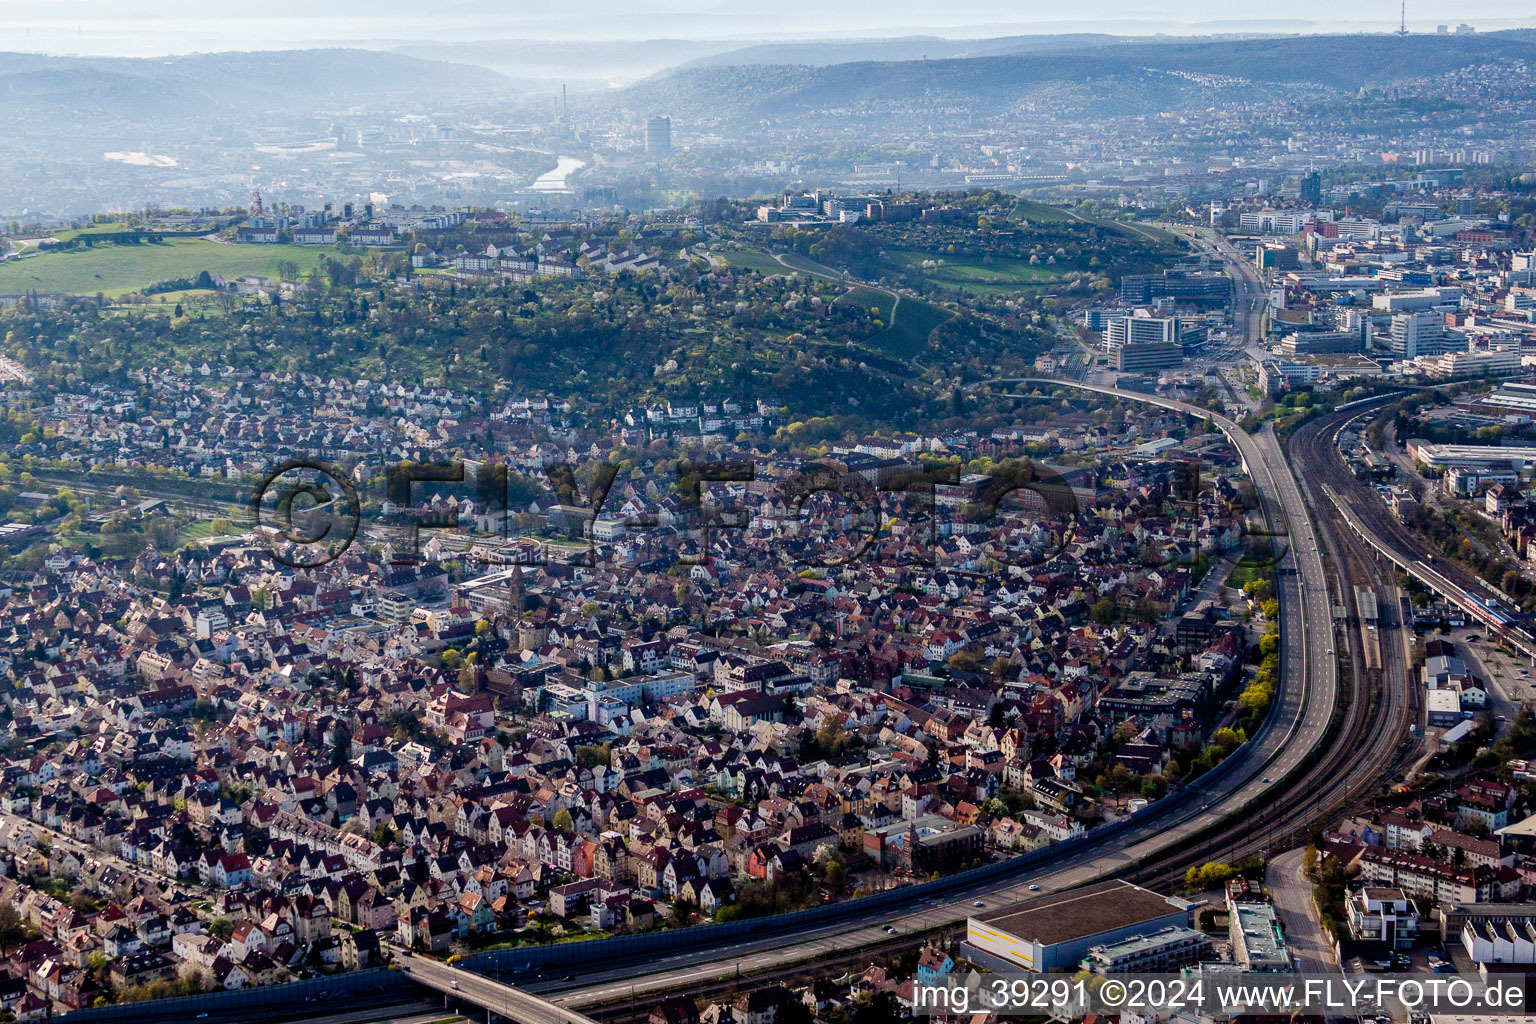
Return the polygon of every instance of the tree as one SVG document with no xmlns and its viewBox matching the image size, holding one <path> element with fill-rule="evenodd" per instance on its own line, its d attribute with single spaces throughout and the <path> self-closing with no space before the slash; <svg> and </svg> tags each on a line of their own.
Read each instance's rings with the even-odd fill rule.
<svg viewBox="0 0 1536 1024">
<path fill-rule="evenodd" d="M 790 994 L 781 1000 L 776 1007 L 774 1021 L 778 1024 L 814 1024 L 815 1016 L 803 1000 Z"/>
<path fill-rule="evenodd" d="M 993 704 L 989 711 L 988 718 L 988 727 L 995 729 L 1004 728 L 1006 723 L 1003 704 L 1000 702 Z"/>
<path fill-rule="evenodd" d="M 1196 891 L 1210 890 L 1223 885 L 1229 880 L 1237 876 L 1238 872 L 1229 865 L 1215 862 L 1207 862 L 1203 865 L 1191 866 L 1185 873 L 1185 888 Z"/>
<path fill-rule="evenodd" d="M 7 902 L 0 902 L 0 949 L 8 949 L 26 940 L 30 931 L 26 924 L 14 907 Z"/>
<path fill-rule="evenodd" d="M 333 747 L 331 755 L 331 761 L 333 765 L 340 766 L 346 764 L 351 758 L 351 736 L 349 730 L 343 727 L 338 727 L 333 734 Z"/>
<path fill-rule="evenodd" d="M 685 927 L 689 924 L 696 909 L 692 902 L 683 898 L 678 898 L 673 903 L 670 917 L 671 923 L 674 927 Z"/>
<path fill-rule="evenodd" d="M 878 992 L 867 1001 L 859 1004 L 852 1014 L 851 1024 L 884 1024 L 901 1019 L 902 1011 L 893 992 Z"/>
<path fill-rule="evenodd" d="M 557 829 L 568 830 L 573 830 L 574 826 L 574 821 L 569 809 L 563 808 L 554 815 L 552 822 L 553 827 Z"/>
<path fill-rule="evenodd" d="M 1095 624 L 1107 626 L 1115 622 L 1116 612 L 1116 605 L 1113 599 L 1106 597 L 1097 602 L 1091 607 L 1090 618 Z"/>
</svg>

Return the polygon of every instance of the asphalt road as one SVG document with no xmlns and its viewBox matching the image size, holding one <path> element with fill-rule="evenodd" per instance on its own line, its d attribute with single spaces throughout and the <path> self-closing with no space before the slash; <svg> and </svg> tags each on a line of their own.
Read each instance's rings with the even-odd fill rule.
<svg viewBox="0 0 1536 1024">
<path fill-rule="evenodd" d="M 579 981 L 528 981 L 521 988 L 546 994 L 565 1007 L 587 1006 L 667 990 L 703 980 L 759 971 L 790 961 L 812 960 L 889 940 L 892 933 L 918 932 L 961 922 L 981 905 L 995 908 L 1126 872 L 1147 858 L 1216 823 L 1274 785 L 1271 781 L 1308 762 L 1324 734 L 1337 693 L 1327 584 L 1309 513 L 1273 433 L 1250 436 L 1219 415 L 1214 422 L 1232 438 L 1280 533 L 1284 534 L 1277 589 L 1282 608 L 1282 682 L 1270 726 L 1236 753 L 1234 768 L 1207 789 L 1195 791 L 1187 801 L 1104 841 L 1092 852 L 1075 851 L 1029 877 L 994 880 L 955 893 L 921 898 L 899 911 L 883 908 L 793 934 L 749 936 L 703 950 L 687 951 L 647 961 L 587 969 Z M 582 1021 L 495 980 L 414 957 L 408 962 L 417 980 L 530 1024 Z M 1170 400 L 1108 387 L 1077 385 L 1102 393 L 1206 417 L 1207 411 Z M 1241 318 L 1245 342 L 1252 343 L 1261 313 L 1252 311 Z M 1241 292 L 1253 310 L 1248 281 Z"/>
<path fill-rule="evenodd" d="M 1300 973 L 1326 973 L 1338 969 L 1332 946 L 1322 926 L 1312 894 L 1313 885 L 1303 874 L 1304 849 L 1296 848 L 1278 855 L 1268 865 L 1266 883 L 1282 922 L 1287 946 L 1298 962 Z"/>
<path fill-rule="evenodd" d="M 475 973 L 423 957 L 403 953 L 396 958 L 400 968 L 414 981 L 522 1024 L 596 1024 L 592 1019 L 572 1010 L 554 1005 L 528 992 Z"/>
<path fill-rule="evenodd" d="M 1266 505 L 1273 510 L 1287 543 L 1279 568 L 1297 572 L 1276 577 L 1282 609 L 1282 682 L 1271 726 L 1231 756 L 1239 759 L 1231 772 L 1181 805 L 1108 839 L 1091 852 L 1076 851 L 1029 877 L 994 880 L 951 894 L 922 898 L 903 910 L 880 909 L 789 935 L 748 936 L 704 950 L 680 952 L 638 964 L 627 963 L 587 969 L 578 982 L 529 981 L 526 988 L 547 993 L 566 1006 L 589 1006 L 662 991 L 739 972 L 751 973 L 793 961 L 810 960 L 890 940 L 889 926 L 901 934 L 957 924 L 975 910 L 977 901 L 990 908 L 1022 901 L 1129 871 L 1147 858 L 1216 823 L 1275 784 L 1270 782 L 1307 763 L 1324 735 L 1337 694 L 1328 591 L 1322 561 L 1308 511 L 1273 433 L 1249 436 L 1224 417 L 1215 417 L 1216 425 L 1232 436 Z M 1137 402 L 1146 402 L 1204 417 L 1208 411 L 1167 399 L 1092 385 L 1075 385 Z"/>
</svg>

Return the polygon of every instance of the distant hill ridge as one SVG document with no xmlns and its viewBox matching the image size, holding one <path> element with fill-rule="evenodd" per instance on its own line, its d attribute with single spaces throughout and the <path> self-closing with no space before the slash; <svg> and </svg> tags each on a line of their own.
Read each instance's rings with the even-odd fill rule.
<svg viewBox="0 0 1536 1024">
<path fill-rule="evenodd" d="M 481 68 L 427 60 L 389 52 L 349 49 L 314 49 L 285 51 L 226 52 L 150 59 L 61 57 L 22 53 L 0 53 L 0 112 L 12 117 L 59 115 L 76 124 L 101 120 L 192 119 L 285 109 L 312 110 L 318 101 L 342 104 L 363 103 L 393 96 L 447 94 L 465 74 L 475 75 L 479 86 L 495 83 L 500 77 Z"/>
<path fill-rule="evenodd" d="M 845 63 L 948 59 L 1069 50 L 1118 44 L 1129 39 L 1103 34 L 1078 33 L 1070 34 L 983 38 L 955 40 L 932 36 L 916 36 L 879 39 L 764 43 L 700 57 L 684 66 L 776 64 L 822 66 Z"/>
<path fill-rule="evenodd" d="M 1465 35 L 1381 34 L 1273 36 L 1251 38 L 1120 40 L 1106 36 L 1043 37 L 1033 52 L 933 59 L 911 59 L 822 64 L 762 64 L 752 58 L 766 50 L 812 56 L 843 44 L 789 45 L 735 51 L 741 63 L 727 63 L 733 54 L 722 54 L 638 81 L 615 99 L 633 109 L 669 110 L 676 117 L 716 118 L 725 109 L 750 117 L 870 103 L 889 105 L 952 102 L 998 107 L 1015 101 L 1033 85 L 1080 86 L 1109 79 L 1199 75 L 1244 81 L 1254 86 L 1316 84 L 1340 91 L 1387 85 L 1507 58 L 1536 59 L 1536 29 Z M 1117 99 L 1123 104 L 1151 109 L 1198 97 L 1200 92 L 1172 80 Z M 1068 40 L 1069 44 L 1051 49 L 1048 40 Z"/>
</svg>

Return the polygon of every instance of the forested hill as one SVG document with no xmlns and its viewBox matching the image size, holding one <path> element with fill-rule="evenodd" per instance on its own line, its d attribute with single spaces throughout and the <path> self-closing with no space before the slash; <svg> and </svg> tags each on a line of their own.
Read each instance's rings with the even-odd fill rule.
<svg viewBox="0 0 1536 1024">
<path fill-rule="evenodd" d="M 313 111 L 317 106 L 334 107 L 372 103 L 392 97 L 449 96 L 472 77 L 477 89 L 494 88 L 501 77 L 487 70 L 382 52 L 342 49 L 197 54 L 161 59 L 77 58 L 0 52 L 0 119 L 33 122 L 54 115 L 67 125 L 103 121 L 175 121 L 187 118 L 243 117 L 266 112 Z"/>
<path fill-rule="evenodd" d="M 1313 86 L 1345 91 L 1396 84 L 1496 62 L 1536 58 L 1536 31 L 1457 35 L 1332 35 L 1223 39 L 1190 39 L 1120 43 L 1089 42 L 1060 51 L 949 59 L 854 62 L 815 66 L 787 64 L 691 65 L 634 84 L 617 99 L 633 109 L 666 109 L 681 118 L 715 122 L 723 112 L 745 119 L 842 108 L 885 107 L 890 109 L 962 105 L 972 115 L 985 116 L 1011 108 L 1036 91 L 1053 92 L 1067 102 L 1108 104 L 1112 112 L 1150 111 L 1208 104 L 1223 91 L 1256 97 L 1274 86 Z"/>
<path fill-rule="evenodd" d="M 1126 43 L 1126 38 L 1100 34 L 1069 34 L 1001 37 L 978 39 L 948 39 L 930 36 L 918 36 L 883 39 L 783 42 L 765 43 L 702 56 L 690 62 L 694 65 L 737 66 L 741 65 L 778 64 L 821 66 L 857 62 L 879 62 L 936 59 L 954 59 L 1042 52 L 1057 52 Z"/>
</svg>

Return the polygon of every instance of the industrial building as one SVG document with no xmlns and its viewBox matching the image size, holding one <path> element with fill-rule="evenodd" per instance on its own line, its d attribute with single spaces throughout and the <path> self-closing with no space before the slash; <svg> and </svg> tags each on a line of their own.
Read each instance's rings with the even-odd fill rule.
<svg viewBox="0 0 1536 1024">
<path fill-rule="evenodd" d="M 1511 469 L 1523 475 L 1536 460 L 1536 447 L 1525 447 L 1482 445 L 1438 444 L 1419 439 L 1411 439 L 1406 442 L 1407 451 L 1411 457 L 1431 468 Z"/>
<path fill-rule="evenodd" d="M 1426 722 L 1429 727 L 1446 728 L 1460 723 L 1463 718 L 1459 694 L 1453 689 L 1432 689 L 1425 692 Z"/>
<path fill-rule="evenodd" d="M 968 918 L 965 957 L 994 970 L 1044 972 L 1060 969 L 1075 969 L 1094 947 L 1109 946 L 1172 927 L 1191 928 L 1191 904 L 1162 895 L 1121 880 L 1112 880 L 1006 907 Z"/>
<path fill-rule="evenodd" d="M 1471 403 L 1472 407 L 1478 412 L 1487 412 L 1492 415 L 1502 415 L 1510 413 L 1528 415 L 1536 415 L 1536 385 L 1512 382 L 1503 384 L 1495 390 Z"/>
<path fill-rule="evenodd" d="M 1463 293 L 1458 286 L 1428 288 L 1410 291 L 1389 292 L 1373 296 L 1372 303 L 1374 309 L 1392 313 L 1432 310 L 1438 307 L 1442 309 L 1459 309 Z"/>
<path fill-rule="evenodd" d="M 1458 905 L 1442 906 L 1438 912 L 1442 934 L 1446 943 L 1459 942 L 1469 958 L 1478 963 L 1527 964 L 1536 963 L 1536 907 L 1529 904 L 1481 904 L 1472 906 Z"/>
</svg>

